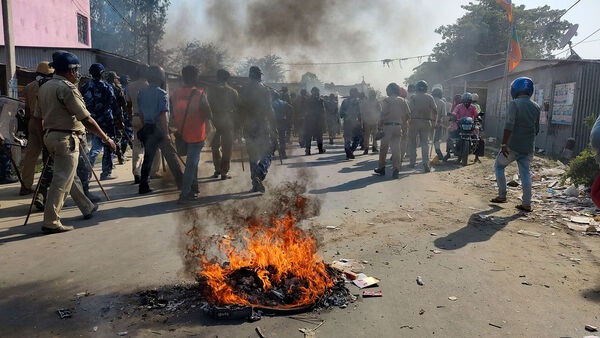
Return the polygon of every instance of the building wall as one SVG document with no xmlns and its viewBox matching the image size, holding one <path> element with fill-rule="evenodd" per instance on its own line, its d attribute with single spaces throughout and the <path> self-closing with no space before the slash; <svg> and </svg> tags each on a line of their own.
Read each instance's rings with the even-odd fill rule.
<svg viewBox="0 0 600 338">
<path fill-rule="evenodd" d="M 509 75 L 508 85 L 517 77 L 526 76 L 533 79 L 535 86 L 534 100 L 539 103 L 542 109 L 540 120 L 540 132 L 536 138 L 536 147 L 545 150 L 546 154 L 555 155 L 560 155 L 570 137 L 575 138 L 575 153 L 579 152 L 586 147 L 589 141 L 590 128 L 585 125 L 584 121 L 587 116 L 596 116 L 600 110 L 600 64 L 593 62 L 566 62 L 549 67 L 544 67 Z M 505 81 L 501 78 L 488 82 L 488 88 L 486 125 L 485 136 L 501 139 L 506 116 L 508 93 L 502 90 Z M 554 92 L 557 85 L 575 82 L 573 102 L 572 124 L 558 124 L 552 123 L 552 114 L 555 107 Z"/>
<path fill-rule="evenodd" d="M 90 0 L 12 0 L 13 32 L 16 46 L 67 48 L 91 48 Z M 80 42 L 78 36 L 78 14 L 87 20 L 87 43 Z M 4 29 L 0 25 L 0 44 L 4 45 Z"/>
</svg>

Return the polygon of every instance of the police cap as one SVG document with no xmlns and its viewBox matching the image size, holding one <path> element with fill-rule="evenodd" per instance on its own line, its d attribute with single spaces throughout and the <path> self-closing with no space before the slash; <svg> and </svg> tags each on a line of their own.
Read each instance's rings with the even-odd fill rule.
<svg viewBox="0 0 600 338">
<path fill-rule="evenodd" d="M 47 61 L 42 61 L 37 65 L 36 72 L 37 73 L 45 75 L 50 75 L 54 73 L 54 69 L 48 64 L 51 64 Z"/>
</svg>

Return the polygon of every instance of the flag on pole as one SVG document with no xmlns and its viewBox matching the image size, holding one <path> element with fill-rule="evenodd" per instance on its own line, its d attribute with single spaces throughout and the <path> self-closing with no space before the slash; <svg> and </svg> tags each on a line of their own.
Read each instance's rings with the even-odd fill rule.
<svg viewBox="0 0 600 338">
<path fill-rule="evenodd" d="M 512 36 L 511 36 L 508 59 L 508 71 L 511 72 L 520 62 L 522 58 L 522 53 L 520 48 L 518 39 L 515 25 L 512 25 Z"/>
<path fill-rule="evenodd" d="M 511 22 L 512 22 L 512 0 L 496 0 L 496 2 L 500 5 L 507 11 L 508 21 Z"/>
</svg>

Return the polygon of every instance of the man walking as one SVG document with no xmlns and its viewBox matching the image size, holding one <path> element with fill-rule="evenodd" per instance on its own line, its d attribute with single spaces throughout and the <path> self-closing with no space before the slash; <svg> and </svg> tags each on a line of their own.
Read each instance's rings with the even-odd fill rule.
<svg viewBox="0 0 600 338">
<path fill-rule="evenodd" d="M 198 169 L 198 165 L 200 158 L 200 153 L 204 145 L 206 137 L 206 122 L 212 119 L 212 112 L 207 99 L 206 94 L 203 89 L 195 87 L 198 77 L 198 70 L 195 66 L 189 65 L 182 69 L 183 86 L 177 89 L 172 96 L 173 108 L 173 116 L 178 132 L 187 144 L 186 163 L 182 181 L 179 203 L 184 203 L 194 201 L 198 199 L 196 192 Z"/>
<path fill-rule="evenodd" d="M 305 147 L 305 155 L 311 155 L 311 147 L 313 138 L 316 141 L 319 154 L 325 153 L 325 150 L 323 146 L 323 135 L 325 127 L 325 110 L 323 101 L 320 97 L 320 90 L 316 87 L 311 88 L 311 96 L 308 100 L 304 127 L 304 133 L 305 139 L 304 143 Z"/>
<path fill-rule="evenodd" d="M 350 88 L 350 96 L 342 101 L 340 108 L 340 116 L 343 120 L 343 125 L 344 147 L 346 155 L 346 159 L 354 159 L 355 157 L 354 152 L 357 148 L 360 142 L 362 132 L 361 129 L 361 121 L 360 102 L 359 93 L 357 88 Z"/>
<path fill-rule="evenodd" d="M 82 96 L 74 84 L 78 81 L 80 62 L 76 56 L 68 52 L 60 51 L 53 54 L 51 66 L 56 70 L 53 78 L 39 88 L 37 110 L 41 112 L 44 123 L 44 143 L 54 161 L 54 175 L 48 191 L 45 207 L 42 231 L 46 233 L 56 233 L 72 230 L 73 226 L 64 226 L 60 221 L 60 215 L 67 192 L 81 192 L 72 196 L 78 205 L 86 203 L 86 207 L 79 206 L 87 219 L 98 207 L 86 198 L 80 186 L 81 183 L 75 174 L 78 161 L 80 136 L 84 134 L 86 128 L 108 145 L 111 151 L 117 150 L 114 142 L 98 125 L 86 108 Z M 79 189 L 71 189 L 73 184 L 77 184 Z"/>
<path fill-rule="evenodd" d="M 384 135 L 381 141 L 381 147 L 379 155 L 379 159 L 378 168 L 374 170 L 378 175 L 385 176 L 385 165 L 388 148 L 391 148 L 393 163 L 393 167 L 392 178 L 398 178 L 401 167 L 401 155 L 404 150 L 401 145 L 402 132 L 406 132 L 410 115 L 410 109 L 405 99 L 400 96 L 400 87 L 395 83 L 390 83 L 386 89 L 388 97 L 383 100 L 379 128 L 383 131 Z"/>
<path fill-rule="evenodd" d="M 141 172 L 141 176 L 139 188 L 139 194 L 144 194 L 152 192 L 149 185 L 150 171 L 156 154 L 156 150 L 160 148 L 170 169 L 178 188 L 181 189 L 182 183 L 183 170 L 169 136 L 168 123 L 169 102 L 167 91 L 160 87 L 164 85 L 165 77 L 164 70 L 158 66 L 150 66 L 148 70 L 148 78 L 149 86 L 139 91 L 137 99 L 140 117 L 144 124 L 143 129 L 139 132 L 144 148 L 144 157 Z"/>
<path fill-rule="evenodd" d="M 273 148 L 272 141 L 275 137 L 276 133 L 275 118 L 271 102 L 272 102 L 270 92 L 261 81 L 262 72 L 258 66 L 252 66 L 249 70 L 249 76 L 250 82 L 242 88 L 240 94 L 241 110 L 246 114 L 243 118 L 247 150 L 249 157 L 252 186 L 252 192 L 265 192 L 265 188 L 262 182 L 264 181 L 271 163 Z"/>
<path fill-rule="evenodd" d="M 93 79 L 82 86 L 81 90 L 87 109 L 105 133 L 114 139 L 116 137 L 115 122 L 115 116 L 121 113 L 112 87 L 101 78 L 105 70 L 104 66 L 98 62 L 90 66 L 89 72 Z M 89 158 L 90 162 L 93 166 L 100 151 L 103 151 L 101 180 L 108 180 L 117 178 L 112 174 L 113 162 L 113 153 L 108 146 L 104 143 L 98 137 L 92 136 L 91 141 L 91 148 L 89 152 Z"/>
<path fill-rule="evenodd" d="M 429 136 L 437 120 L 437 108 L 433 97 L 427 93 L 428 86 L 427 82 L 421 80 L 415 85 L 416 93 L 409 97 L 409 103 L 411 114 L 408 136 L 409 148 L 408 154 L 410 159 L 410 166 L 414 167 L 416 163 L 416 158 L 417 138 L 420 144 L 423 164 L 425 173 L 430 171 L 429 157 L 428 155 L 429 149 L 428 142 Z"/>
<path fill-rule="evenodd" d="M 505 167 L 516 160 L 522 184 L 523 195 L 522 196 L 522 204 L 516 205 L 516 208 L 522 211 L 528 212 L 532 211 L 531 203 L 532 191 L 531 193 L 532 186 L 530 170 L 530 165 L 533 158 L 535 141 L 535 137 L 539 131 L 539 127 L 540 107 L 534 102 L 530 98 L 534 90 L 534 85 L 532 79 L 525 77 L 519 77 L 512 82 L 511 87 L 511 95 L 514 100 L 510 102 L 502 139 L 501 150 L 497 156 L 495 162 L 495 172 L 498 189 L 498 196 L 492 199 L 491 202 L 496 203 L 505 203 L 507 200 L 507 187 L 505 173 Z"/>
<path fill-rule="evenodd" d="M 375 140 L 375 136 L 381 111 L 381 104 L 378 102 L 375 90 L 370 90 L 368 96 L 365 100 L 361 100 L 360 108 L 363 126 L 363 135 L 364 155 L 368 154 L 370 144 L 372 141 L 372 153 L 378 153 L 377 145 L 377 141 Z"/>
<path fill-rule="evenodd" d="M 54 69 L 49 66 L 49 61 L 41 61 L 36 68 L 36 79 L 28 84 L 24 89 L 25 105 L 25 111 L 28 122 L 28 141 L 25 156 L 22 164 L 23 168 L 21 173 L 24 186 L 21 188 L 20 195 L 25 195 L 33 192 L 32 188 L 34 176 L 34 171 L 36 163 L 42 151 L 43 143 L 42 123 L 41 116 L 36 116 L 37 102 L 37 97 L 40 86 L 51 79 Z"/>
<path fill-rule="evenodd" d="M 213 178 L 218 178 L 220 174 L 222 180 L 231 178 L 229 172 L 234 140 L 234 133 L 236 129 L 236 123 L 238 120 L 238 104 L 239 96 L 237 91 L 228 84 L 230 73 L 224 69 L 219 69 L 216 74 L 217 82 L 216 86 L 209 88 L 208 93 L 208 100 L 212 111 L 214 126 L 216 130 L 213 138 L 211 141 L 211 146 L 214 169 Z"/>
</svg>

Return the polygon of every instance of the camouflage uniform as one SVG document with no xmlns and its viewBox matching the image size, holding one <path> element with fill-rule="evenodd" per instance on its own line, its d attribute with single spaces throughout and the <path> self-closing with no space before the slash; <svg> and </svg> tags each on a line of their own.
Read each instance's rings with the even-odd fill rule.
<svg viewBox="0 0 600 338">
<path fill-rule="evenodd" d="M 115 115 L 121 114 L 121 109 L 118 105 L 112 86 L 103 80 L 95 79 L 83 85 L 81 89 L 85 104 L 87 108 L 102 130 L 110 137 L 114 139 L 116 135 L 115 124 Z M 103 150 L 102 167 L 101 179 L 108 178 L 112 172 L 112 163 L 113 155 L 108 145 L 103 143 L 97 136 L 91 134 L 91 148 L 89 154 L 89 159 L 93 166 L 100 151 Z"/>
</svg>

